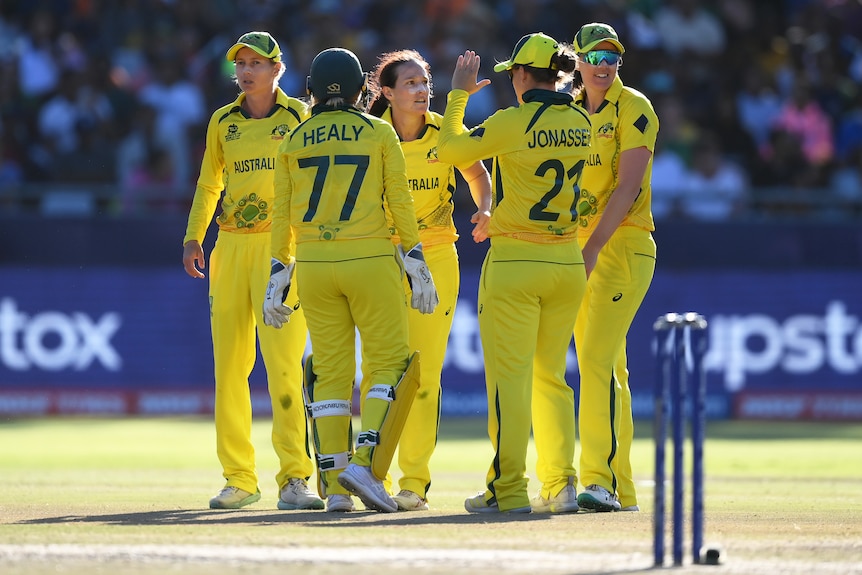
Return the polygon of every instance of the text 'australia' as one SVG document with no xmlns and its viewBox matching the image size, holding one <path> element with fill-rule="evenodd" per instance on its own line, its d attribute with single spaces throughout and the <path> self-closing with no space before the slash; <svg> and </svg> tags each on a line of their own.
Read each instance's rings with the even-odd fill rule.
<svg viewBox="0 0 862 575">
<path fill-rule="evenodd" d="M 311 130 L 303 131 L 303 145 L 306 146 L 325 142 L 329 140 L 348 141 L 357 141 L 365 126 L 334 125 L 321 126 Z"/>
<path fill-rule="evenodd" d="M 274 170 L 274 158 L 254 158 L 234 162 L 234 173 L 241 173 L 262 170 Z"/>
<path fill-rule="evenodd" d="M 590 145 L 590 133 L 589 129 L 579 129 L 569 128 L 567 129 L 549 129 L 535 130 L 531 131 L 531 139 L 528 143 L 528 148 L 563 147 L 578 147 Z"/>
<path fill-rule="evenodd" d="M 418 191 L 435 189 L 439 187 L 439 178 L 420 178 L 408 179 L 408 183 L 410 191 Z"/>
</svg>

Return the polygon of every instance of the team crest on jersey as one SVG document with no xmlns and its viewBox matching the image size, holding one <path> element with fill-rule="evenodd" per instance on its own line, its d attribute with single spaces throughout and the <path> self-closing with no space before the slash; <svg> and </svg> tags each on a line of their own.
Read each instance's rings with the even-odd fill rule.
<svg viewBox="0 0 862 575">
<path fill-rule="evenodd" d="M 427 163 L 439 163 L 438 156 L 438 151 L 436 145 L 428 150 L 426 155 L 426 159 Z"/>
<path fill-rule="evenodd" d="M 578 215 L 579 217 L 578 222 L 581 227 L 587 227 L 592 216 L 596 215 L 598 211 L 598 198 L 587 190 L 582 188 L 580 197 L 577 206 Z"/>
<path fill-rule="evenodd" d="M 241 134 L 237 125 L 235 124 L 230 124 L 227 129 L 227 132 L 225 136 L 225 141 L 231 141 L 238 140 Z"/>
<path fill-rule="evenodd" d="M 607 122 L 598 128 L 596 136 L 599 138 L 614 138 L 614 127 L 611 122 Z"/>
<path fill-rule="evenodd" d="M 319 239 L 323 241 L 330 241 L 336 239 L 337 234 L 340 230 L 340 228 L 334 228 L 321 225 L 319 227 L 320 234 L 319 235 Z"/>
<path fill-rule="evenodd" d="M 243 197 L 238 201 L 234 202 L 226 196 L 222 204 L 223 210 L 218 219 L 219 223 L 227 224 L 232 216 L 235 228 L 245 228 L 249 229 L 253 228 L 258 224 L 268 219 L 268 201 L 261 199 L 255 192 Z"/>
<path fill-rule="evenodd" d="M 271 139 L 276 140 L 283 140 L 286 134 L 290 131 L 288 126 L 285 124 L 280 124 L 273 129 L 271 133 Z"/>
</svg>

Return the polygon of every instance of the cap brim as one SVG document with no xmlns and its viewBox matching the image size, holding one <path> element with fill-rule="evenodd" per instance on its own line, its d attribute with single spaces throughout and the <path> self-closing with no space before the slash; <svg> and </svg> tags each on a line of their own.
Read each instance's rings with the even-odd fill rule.
<svg viewBox="0 0 862 575">
<path fill-rule="evenodd" d="M 226 56 L 227 61 L 234 61 L 239 50 L 245 47 L 250 49 L 267 59 L 271 59 L 277 62 L 281 60 L 277 56 L 273 58 L 262 52 L 258 47 L 244 43 L 236 43 L 227 51 Z"/>
<path fill-rule="evenodd" d="M 240 49 L 244 47 L 248 47 L 247 45 L 240 43 L 236 43 L 227 51 L 226 56 L 227 61 L 234 61 L 237 53 Z"/>
<path fill-rule="evenodd" d="M 513 68 L 514 64 L 512 60 L 507 60 L 499 63 L 494 66 L 494 72 L 501 72 Z"/>
<path fill-rule="evenodd" d="M 590 51 L 603 42 L 608 42 L 612 44 L 619 50 L 620 54 L 622 54 L 626 51 L 624 47 L 619 41 L 612 38 L 604 38 L 590 43 L 584 46 L 579 49 L 579 53 L 585 53 Z"/>
</svg>

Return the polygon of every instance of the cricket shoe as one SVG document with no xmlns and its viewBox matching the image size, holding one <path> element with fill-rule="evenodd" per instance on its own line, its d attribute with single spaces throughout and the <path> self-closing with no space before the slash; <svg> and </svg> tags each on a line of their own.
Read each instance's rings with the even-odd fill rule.
<svg viewBox="0 0 862 575">
<path fill-rule="evenodd" d="M 352 512 L 356 510 L 351 497 L 345 494 L 330 494 L 326 500 L 326 512 Z"/>
<path fill-rule="evenodd" d="M 226 486 L 214 497 L 209 502 L 210 509 L 237 509 L 253 503 L 259 501 L 261 497 L 259 489 L 255 493 L 251 493 L 233 486 Z"/>
<path fill-rule="evenodd" d="M 580 507 L 586 509 L 601 512 L 619 511 L 621 508 L 619 501 L 606 489 L 599 485 L 591 484 L 577 497 L 577 501 Z"/>
<path fill-rule="evenodd" d="M 570 477 L 568 483 L 557 495 L 547 499 L 543 497 L 540 493 L 530 500 L 532 511 L 538 513 L 573 513 L 579 511 L 578 497 L 574 485 L 574 478 Z"/>
<path fill-rule="evenodd" d="M 532 510 L 530 506 L 520 507 L 502 511 L 500 510 L 496 501 L 490 504 L 486 501 L 484 492 L 479 492 L 476 496 L 466 499 L 464 505 L 467 512 L 474 513 L 505 513 L 522 514 L 531 513 Z"/>
<path fill-rule="evenodd" d="M 278 509 L 283 510 L 319 510 L 324 509 L 325 505 L 323 500 L 310 490 L 305 479 L 299 478 L 291 478 L 285 486 L 280 490 L 280 497 L 277 504 Z"/>
<path fill-rule="evenodd" d="M 626 506 L 619 509 L 619 511 L 626 512 L 636 512 L 640 511 L 639 507 L 636 503 L 635 505 Z M 615 496 L 615 498 L 619 503 L 619 497 Z"/>
<path fill-rule="evenodd" d="M 392 496 L 392 498 L 396 503 L 399 511 L 419 511 L 428 510 L 429 508 L 427 501 L 414 492 L 409 490 L 402 490 L 396 495 Z"/>
<path fill-rule="evenodd" d="M 369 467 L 359 465 L 351 463 L 339 474 L 338 479 L 339 484 L 360 499 L 367 508 L 383 512 L 395 512 L 399 509 L 397 504 L 388 493 L 382 482 L 374 477 Z"/>
</svg>

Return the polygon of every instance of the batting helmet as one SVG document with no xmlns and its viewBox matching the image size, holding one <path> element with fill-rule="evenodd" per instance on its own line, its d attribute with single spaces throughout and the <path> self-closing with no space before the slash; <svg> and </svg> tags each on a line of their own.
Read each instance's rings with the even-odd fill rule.
<svg viewBox="0 0 862 575">
<path fill-rule="evenodd" d="M 366 91 L 366 76 L 363 72 L 357 56 L 351 51 L 341 48 L 330 48 L 319 53 L 312 62 L 309 75 L 307 79 L 307 90 L 319 101 L 324 101 L 330 98 L 337 97 L 348 99 L 352 97 L 360 91 Z"/>
</svg>

